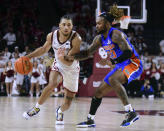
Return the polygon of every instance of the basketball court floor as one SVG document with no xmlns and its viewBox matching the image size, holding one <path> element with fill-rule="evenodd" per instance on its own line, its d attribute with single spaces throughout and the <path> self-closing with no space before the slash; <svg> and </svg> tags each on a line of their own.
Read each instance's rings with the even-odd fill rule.
<svg viewBox="0 0 164 131">
<path fill-rule="evenodd" d="M 124 118 L 123 111 L 124 110 L 119 99 L 115 98 L 104 98 L 102 104 L 98 110 L 95 122 L 97 124 L 96 128 L 76 128 L 76 124 L 85 120 L 89 110 L 90 104 L 90 98 L 76 98 L 73 103 L 71 107 L 64 115 L 65 125 L 63 126 L 55 126 L 55 110 L 60 103 L 62 102 L 63 98 L 50 98 L 43 106 L 40 111 L 39 115 L 34 117 L 29 120 L 23 120 L 22 113 L 32 107 L 37 102 L 37 98 L 19 97 L 13 97 L 9 98 L 5 97 L 0 97 L 0 131 L 164 131 L 164 99 L 147 100 L 149 99 L 130 99 L 130 101 L 134 107 L 135 107 L 136 111 L 140 113 L 140 120 L 137 121 L 132 125 L 126 128 L 120 128 L 119 126 Z"/>
</svg>

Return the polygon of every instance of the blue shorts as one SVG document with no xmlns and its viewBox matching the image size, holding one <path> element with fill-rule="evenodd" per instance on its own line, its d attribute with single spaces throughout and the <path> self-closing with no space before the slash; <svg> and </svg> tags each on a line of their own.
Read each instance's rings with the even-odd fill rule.
<svg viewBox="0 0 164 131">
<path fill-rule="evenodd" d="M 133 59 L 130 59 L 118 64 L 116 64 L 115 68 L 111 71 L 105 76 L 104 81 L 109 85 L 110 85 L 109 81 L 109 77 L 114 74 L 117 70 L 122 69 L 123 73 L 124 73 L 128 80 L 128 84 L 129 83 L 133 80 L 134 80 L 142 74 L 143 67 L 142 64 L 141 60 L 137 58 Z"/>
</svg>

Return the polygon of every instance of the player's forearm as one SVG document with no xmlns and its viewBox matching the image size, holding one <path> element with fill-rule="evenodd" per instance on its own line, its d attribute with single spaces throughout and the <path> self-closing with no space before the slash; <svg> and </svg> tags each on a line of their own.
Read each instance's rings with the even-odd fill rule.
<svg viewBox="0 0 164 131">
<path fill-rule="evenodd" d="M 73 55 L 75 60 L 76 60 L 80 61 L 85 60 L 89 58 L 90 54 L 88 50 L 84 50 L 86 51 L 81 51 L 78 53 Z"/>
<path fill-rule="evenodd" d="M 29 57 L 31 60 L 31 58 L 38 57 L 44 54 L 46 51 L 43 47 L 39 47 L 41 48 L 37 48 L 36 50 L 26 56 Z"/>
</svg>

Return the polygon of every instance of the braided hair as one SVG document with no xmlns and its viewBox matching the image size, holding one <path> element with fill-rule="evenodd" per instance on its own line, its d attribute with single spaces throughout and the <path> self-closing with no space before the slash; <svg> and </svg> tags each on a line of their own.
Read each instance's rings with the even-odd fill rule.
<svg viewBox="0 0 164 131">
<path fill-rule="evenodd" d="M 111 5 L 109 12 L 103 12 L 98 16 L 102 17 L 106 18 L 105 19 L 111 23 L 115 20 L 115 21 L 119 21 L 122 16 L 124 16 L 124 12 L 123 9 L 121 9 L 117 8 L 117 6 L 115 3 L 112 7 Z"/>
</svg>

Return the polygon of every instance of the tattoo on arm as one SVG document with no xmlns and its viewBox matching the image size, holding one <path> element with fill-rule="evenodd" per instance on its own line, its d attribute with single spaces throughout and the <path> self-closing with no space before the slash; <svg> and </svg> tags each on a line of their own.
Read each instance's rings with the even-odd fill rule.
<svg viewBox="0 0 164 131">
<path fill-rule="evenodd" d="M 112 41 L 118 44 L 119 48 L 123 51 L 128 50 L 132 50 L 127 41 L 123 33 L 119 31 L 115 31 L 114 33 L 113 31 L 112 37 Z"/>
<path fill-rule="evenodd" d="M 95 37 L 91 45 L 88 49 L 84 51 L 80 51 L 79 53 L 73 55 L 74 57 L 74 59 L 79 60 L 85 60 L 86 59 L 96 51 L 101 45 L 100 36 L 99 35 Z"/>
<path fill-rule="evenodd" d="M 74 97 L 66 96 L 66 99 L 70 100 L 71 101 L 72 101 Z"/>
</svg>

